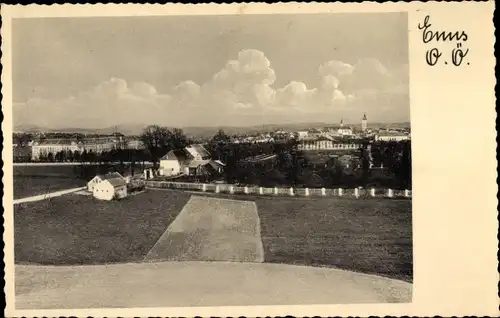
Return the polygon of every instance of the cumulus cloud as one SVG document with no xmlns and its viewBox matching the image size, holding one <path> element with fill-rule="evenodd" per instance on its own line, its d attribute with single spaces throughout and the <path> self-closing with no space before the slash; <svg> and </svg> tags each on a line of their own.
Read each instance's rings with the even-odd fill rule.
<svg viewBox="0 0 500 318">
<path fill-rule="evenodd" d="M 155 121 L 155 114 L 164 110 L 169 103 L 171 96 L 159 94 L 152 85 L 145 83 L 133 83 L 130 87 L 124 79 L 112 78 L 100 83 L 91 89 L 74 96 L 56 100 L 39 98 L 30 99 L 23 103 L 16 103 L 14 113 L 14 125 L 21 125 L 27 124 L 55 128 L 81 127 L 83 125 L 90 128 L 100 128 L 122 123 L 145 122 Z"/>
<path fill-rule="evenodd" d="M 291 121 L 312 120 L 321 120 L 335 112 L 355 111 L 361 113 L 389 107 L 408 107 L 408 64 L 394 70 L 390 70 L 376 59 L 361 59 L 352 65 L 338 60 L 329 60 L 318 66 L 318 87 L 308 87 L 306 83 L 299 81 L 292 81 L 282 87 L 275 87 L 276 75 L 271 63 L 262 51 L 250 50 L 241 50 L 234 59 L 227 61 L 206 83 L 196 83 L 190 80 L 180 82 L 169 90 L 167 94 L 158 92 L 153 85 L 144 82 L 128 83 L 124 79 L 114 78 L 104 81 L 86 92 L 60 100 L 31 99 L 16 106 L 15 119 L 17 123 L 26 123 L 49 127 L 63 127 L 78 126 L 84 123 L 89 126 L 102 127 L 124 123 L 154 123 L 183 126 L 188 125 L 220 125 L 249 124 L 248 118 L 260 119 L 264 117 L 282 119 L 287 118 Z"/>
<path fill-rule="evenodd" d="M 256 108 L 260 108 L 272 105 L 275 95 L 275 90 L 270 86 L 276 81 L 276 75 L 274 71 L 271 67 L 271 64 L 263 52 L 256 50 L 243 50 L 239 52 L 237 60 L 231 60 L 226 63 L 225 67 L 216 73 L 213 77 L 211 82 L 207 84 L 207 93 L 212 94 L 209 98 L 222 99 L 229 98 L 231 103 L 240 104 L 248 104 L 252 105 Z M 227 104 L 227 100 L 222 100 L 222 104 Z"/>
<path fill-rule="evenodd" d="M 293 108 L 299 110 L 305 110 L 309 107 L 314 103 L 314 98 L 316 93 L 316 89 L 308 89 L 305 83 L 296 81 L 292 81 L 284 87 L 277 90 L 276 95 L 276 106 L 282 107 Z"/>
</svg>

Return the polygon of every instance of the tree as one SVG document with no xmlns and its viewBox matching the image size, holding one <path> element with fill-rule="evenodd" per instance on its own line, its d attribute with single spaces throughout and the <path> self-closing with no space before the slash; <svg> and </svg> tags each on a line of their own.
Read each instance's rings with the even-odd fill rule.
<svg viewBox="0 0 500 318">
<path fill-rule="evenodd" d="M 80 151 L 76 150 L 75 152 L 74 150 L 73 156 L 73 160 L 74 162 L 78 162 L 81 161 L 81 155 Z"/>
<path fill-rule="evenodd" d="M 188 145 L 188 140 L 181 129 L 175 128 L 171 130 L 166 127 L 155 125 L 151 125 L 144 129 L 144 130 L 140 136 L 140 139 L 144 144 L 150 155 L 155 167 L 158 162 L 160 157 L 169 151 L 173 149 L 178 149 L 183 148 Z"/>
<path fill-rule="evenodd" d="M 155 165 L 165 150 L 170 148 L 170 131 L 165 127 L 161 127 L 157 125 L 151 125 L 144 129 L 144 130 L 140 136 L 140 140 L 143 142 L 151 157 L 151 159 Z"/>
<path fill-rule="evenodd" d="M 365 188 L 368 183 L 369 179 L 371 161 L 370 158 L 370 150 L 365 146 L 359 149 L 360 153 L 361 166 L 362 170 L 361 183 Z"/>
<path fill-rule="evenodd" d="M 173 149 L 180 149 L 186 147 L 188 144 L 188 140 L 184 133 L 182 129 L 176 128 L 175 128 L 170 131 L 170 148 Z"/>
<path fill-rule="evenodd" d="M 51 152 L 49 152 L 47 156 L 47 161 L 50 162 L 54 162 L 54 154 Z"/>
<path fill-rule="evenodd" d="M 229 143 L 231 139 L 222 129 L 219 129 L 217 133 L 213 136 L 211 142 L 216 144 L 225 143 Z"/>
</svg>

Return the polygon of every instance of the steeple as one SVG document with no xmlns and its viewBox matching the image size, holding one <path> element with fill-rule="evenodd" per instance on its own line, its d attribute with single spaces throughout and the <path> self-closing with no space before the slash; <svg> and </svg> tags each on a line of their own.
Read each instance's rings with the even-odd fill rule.
<svg viewBox="0 0 500 318">
<path fill-rule="evenodd" d="M 343 118 L 341 118 L 340 125 L 340 127 L 343 127 Z"/>
<path fill-rule="evenodd" d="M 364 113 L 364 117 L 363 115 L 361 126 L 362 132 L 365 132 L 367 128 L 367 118 L 366 113 Z"/>
</svg>

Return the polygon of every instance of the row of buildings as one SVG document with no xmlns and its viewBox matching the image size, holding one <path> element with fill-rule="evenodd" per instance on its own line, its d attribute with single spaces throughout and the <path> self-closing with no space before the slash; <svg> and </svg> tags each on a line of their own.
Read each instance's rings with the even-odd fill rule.
<svg viewBox="0 0 500 318">
<path fill-rule="evenodd" d="M 25 146 L 21 147 L 14 146 L 14 157 L 22 156 L 23 157 L 29 157 L 32 161 L 36 161 L 49 154 L 54 155 L 62 151 L 81 152 L 92 152 L 97 154 L 116 149 L 143 149 L 144 147 L 143 142 L 135 138 L 126 138 L 122 136 L 104 136 L 100 137 L 95 137 L 78 139 L 74 138 L 50 138 L 30 141 Z"/>
<path fill-rule="evenodd" d="M 272 143 L 281 140 L 292 139 L 297 140 L 304 150 L 323 149 L 336 149 L 343 146 L 340 144 L 345 144 L 346 140 L 367 139 L 378 141 L 401 141 L 410 139 L 410 135 L 409 130 L 405 129 L 369 128 L 367 115 L 365 113 L 361 120 L 361 128 L 356 129 L 345 124 L 341 117 L 340 125 L 324 127 L 325 128 L 313 128 L 305 130 L 287 132 L 281 129 L 273 132 L 260 133 L 253 136 L 245 136 L 233 137 L 231 143 Z"/>
</svg>

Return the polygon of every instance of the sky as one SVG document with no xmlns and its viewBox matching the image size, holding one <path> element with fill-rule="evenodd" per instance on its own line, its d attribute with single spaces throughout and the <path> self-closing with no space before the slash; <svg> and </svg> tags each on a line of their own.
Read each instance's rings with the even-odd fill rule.
<svg viewBox="0 0 500 318">
<path fill-rule="evenodd" d="M 336 14 L 183 16 L 72 18 L 26 18 L 13 20 L 13 79 L 14 125 L 34 125 L 47 128 L 101 128 L 130 124 L 157 124 L 175 127 L 198 126 L 243 126 L 267 124 L 321 122 L 338 124 L 341 117 L 346 122 L 358 123 L 365 112 L 371 122 L 396 122 L 409 121 L 408 37 L 406 13 L 343 13 Z"/>
</svg>

